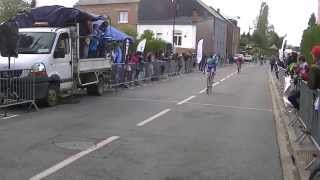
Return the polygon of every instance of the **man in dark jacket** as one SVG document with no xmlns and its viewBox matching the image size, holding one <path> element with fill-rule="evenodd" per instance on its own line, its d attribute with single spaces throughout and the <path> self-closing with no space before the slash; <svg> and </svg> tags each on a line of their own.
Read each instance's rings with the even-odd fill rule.
<svg viewBox="0 0 320 180">
<path fill-rule="evenodd" d="M 313 46 L 312 52 L 314 63 L 311 67 L 309 73 L 309 77 L 308 86 L 311 88 L 309 89 L 317 90 L 315 89 L 320 89 L 320 46 L 315 46 L 314 48 Z"/>
</svg>

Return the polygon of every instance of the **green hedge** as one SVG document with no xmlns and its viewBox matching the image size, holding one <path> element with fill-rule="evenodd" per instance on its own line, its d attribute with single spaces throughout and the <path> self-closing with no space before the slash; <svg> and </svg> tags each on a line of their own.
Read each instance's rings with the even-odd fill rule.
<svg viewBox="0 0 320 180">
<path fill-rule="evenodd" d="M 320 45 L 320 26 L 316 26 L 318 25 L 310 27 L 304 31 L 302 40 L 301 45 L 301 53 L 306 56 L 307 60 L 309 64 L 312 64 L 313 59 L 311 53 L 312 47 L 315 45 Z"/>
</svg>

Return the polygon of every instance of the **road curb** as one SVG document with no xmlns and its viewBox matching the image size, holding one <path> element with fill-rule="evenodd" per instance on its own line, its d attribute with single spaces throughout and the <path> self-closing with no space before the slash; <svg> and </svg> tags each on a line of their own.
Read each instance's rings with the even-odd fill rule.
<svg viewBox="0 0 320 180">
<path fill-rule="evenodd" d="M 269 72 L 268 71 L 268 75 L 269 87 L 271 93 L 272 99 L 274 117 L 276 129 L 278 146 L 279 148 L 280 161 L 281 163 L 283 179 L 286 180 L 301 180 L 300 174 L 298 168 L 293 161 L 294 161 L 294 153 L 292 145 L 290 140 L 288 131 L 285 120 L 282 117 L 284 116 L 281 110 L 281 97 L 276 89 L 276 86 L 274 81 Z"/>
</svg>

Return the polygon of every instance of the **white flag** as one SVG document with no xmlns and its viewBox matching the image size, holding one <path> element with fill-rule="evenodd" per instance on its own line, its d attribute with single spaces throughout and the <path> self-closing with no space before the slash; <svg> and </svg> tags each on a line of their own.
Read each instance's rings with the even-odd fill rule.
<svg viewBox="0 0 320 180">
<path fill-rule="evenodd" d="M 199 40 L 197 48 L 197 63 L 199 64 L 201 62 L 203 53 L 203 41 L 205 40 L 202 39 L 200 40 Z"/>
<path fill-rule="evenodd" d="M 137 52 L 142 52 L 143 54 L 146 44 L 146 39 L 144 39 L 138 44 L 137 48 Z"/>
</svg>

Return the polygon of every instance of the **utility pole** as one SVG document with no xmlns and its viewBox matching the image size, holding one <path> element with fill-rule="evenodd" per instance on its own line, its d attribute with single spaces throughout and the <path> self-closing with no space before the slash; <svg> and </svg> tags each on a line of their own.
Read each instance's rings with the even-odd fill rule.
<svg viewBox="0 0 320 180">
<path fill-rule="evenodd" d="M 37 3 L 36 0 L 32 0 L 31 3 L 31 8 L 35 8 Z"/>
<path fill-rule="evenodd" d="M 175 0 L 172 0 L 173 14 L 173 26 L 172 39 L 172 43 L 173 53 L 175 53 L 175 44 L 174 40 L 175 34 L 176 17 L 177 10 L 176 9 L 176 4 Z"/>
<path fill-rule="evenodd" d="M 253 29 L 250 25 L 249 27 L 249 34 L 251 34 L 251 30 Z"/>
</svg>

